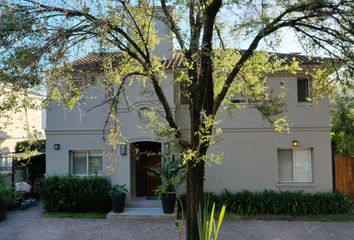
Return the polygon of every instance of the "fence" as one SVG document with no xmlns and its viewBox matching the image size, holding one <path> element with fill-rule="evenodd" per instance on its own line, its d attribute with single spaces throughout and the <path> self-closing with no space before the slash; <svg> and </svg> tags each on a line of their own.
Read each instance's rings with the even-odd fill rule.
<svg viewBox="0 0 354 240">
<path fill-rule="evenodd" d="M 354 156 L 336 156 L 335 159 L 335 186 L 337 191 L 344 192 L 348 194 L 354 199 Z"/>
</svg>

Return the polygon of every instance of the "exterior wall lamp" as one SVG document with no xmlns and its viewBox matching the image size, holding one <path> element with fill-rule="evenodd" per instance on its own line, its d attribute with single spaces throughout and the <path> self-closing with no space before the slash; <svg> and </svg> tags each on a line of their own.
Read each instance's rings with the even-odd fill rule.
<svg viewBox="0 0 354 240">
<path fill-rule="evenodd" d="M 120 151 L 120 155 L 124 156 L 125 155 L 127 154 L 127 146 L 126 145 L 128 144 L 124 143 L 121 143 L 119 146 Z"/>
<path fill-rule="evenodd" d="M 295 147 L 299 147 L 299 144 L 298 140 L 293 140 L 292 142 L 292 146 Z"/>
<path fill-rule="evenodd" d="M 169 142 L 165 142 L 164 144 L 163 142 L 163 149 L 164 155 L 169 155 L 170 153 L 170 143 Z"/>
<path fill-rule="evenodd" d="M 54 144 L 54 150 L 60 150 L 60 144 Z"/>
</svg>

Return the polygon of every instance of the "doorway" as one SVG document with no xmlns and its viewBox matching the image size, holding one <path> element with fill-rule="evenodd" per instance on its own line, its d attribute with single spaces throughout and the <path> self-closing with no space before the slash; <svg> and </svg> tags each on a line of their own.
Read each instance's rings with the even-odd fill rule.
<svg viewBox="0 0 354 240">
<path fill-rule="evenodd" d="M 151 197 L 155 196 L 154 190 L 155 190 L 157 186 L 161 184 L 161 178 L 158 176 L 149 176 L 148 173 L 150 168 L 156 167 L 160 166 L 161 162 L 161 143 L 146 141 L 141 142 L 137 142 L 131 144 L 132 168 L 132 178 L 133 186 L 135 186 L 135 192 L 134 190 L 136 196 L 142 196 Z"/>
</svg>

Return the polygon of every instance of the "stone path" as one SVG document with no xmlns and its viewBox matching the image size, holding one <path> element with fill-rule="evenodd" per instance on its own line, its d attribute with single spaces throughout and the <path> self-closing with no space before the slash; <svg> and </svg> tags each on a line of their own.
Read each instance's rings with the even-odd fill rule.
<svg viewBox="0 0 354 240">
<path fill-rule="evenodd" d="M 42 207 L 35 207 L 25 211 L 19 211 L 11 212 L 6 221 L 0 223 L 0 240 L 92 240 L 132 240 L 139 239 L 148 240 L 152 239 L 161 240 L 171 240 L 178 239 L 178 235 L 175 229 L 174 220 L 144 219 L 146 220 L 117 220 L 95 219 L 66 219 L 42 218 Z M 222 227 L 222 231 L 219 237 L 220 240 L 298 240 L 354 240 L 354 223 L 338 223 L 334 222 L 330 223 L 312 222 L 280 221 L 225 221 Z"/>
</svg>

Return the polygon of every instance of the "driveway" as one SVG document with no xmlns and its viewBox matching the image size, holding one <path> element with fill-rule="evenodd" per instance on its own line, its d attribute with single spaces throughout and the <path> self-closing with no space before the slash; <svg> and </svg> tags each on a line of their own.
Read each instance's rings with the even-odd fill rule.
<svg viewBox="0 0 354 240">
<path fill-rule="evenodd" d="M 10 212 L 6 221 L 0 223 L 0 240 L 7 240 L 90 240 L 130 240 L 139 239 L 148 240 L 152 239 L 157 240 L 169 240 L 178 239 L 173 220 L 116 220 L 94 219 L 66 219 L 42 218 L 42 209 L 40 206 L 23 211 Z M 225 221 L 222 227 L 222 231 L 219 237 L 220 240 L 302 240 L 310 239 L 315 240 L 325 239 L 342 240 L 354 240 L 354 223 L 342 223 L 334 222 L 330 223 L 314 222 L 282 221 Z"/>
</svg>

